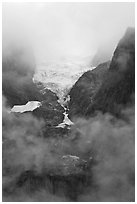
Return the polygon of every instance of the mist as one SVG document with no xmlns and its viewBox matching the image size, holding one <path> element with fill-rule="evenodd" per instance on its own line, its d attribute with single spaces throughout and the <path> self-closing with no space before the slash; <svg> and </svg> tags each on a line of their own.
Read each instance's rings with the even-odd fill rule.
<svg viewBox="0 0 137 204">
<path fill-rule="evenodd" d="M 3 83 L 2 130 L 2 137 L 3 143 L 2 147 L 3 175 L 3 202 L 48 202 L 52 201 L 57 202 L 67 201 L 92 202 L 126 202 L 135 200 L 135 125 L 134 84 L 134 34 L 129 36 L 126 40 L 118 44 L 128 27 L 134 27 L 134 3 L 3 3 L 2 37 L 2 75 Z M 111 59 L 113 55 L 109 68 L 104 66 L 93 70 L 89 70 L 93 75 L 90 80 L 90 75 L 86 78 L 82 79 L 83 87 L 79 90 L 79 84 L 74 94 L 74 105 L 82 104 L 81 108 L 83 114 L 76 114 L 72 116 L 69 113 L 71 107 L 69 103 L 72 99 L 70 92 L 70 86 L 60 90 L 65 92 L 65 96 L 61 105 L 60 99 L 55 92 L 52 92 L 52 86 L 57 87 L 59 80 L 64 82 L 69 76 L 65 69 L 68 69 L 72 73 L 72 77 L 77 74 L 72 69 L 79 69 L 72 65 L 78 62 L 80 66 L 83 62 L 89 65 L 88 68 L 93 68 L 93 64 L 97 64 Z M 43 105 L 32 112 L 17 113 L 11 112 L 11 108 L 16 105 L 23 105 L 30 101 L 38 101 Z M 86 103 L 88 100 L 90 105 L 95 98 L 92 98 L 92 91 L 100 96 L 99 106 L 103 102 L 103 109 L 95 109 L 95 113 L 91 114 Z M 66 125 L 64 129 L 56 127 L 63 120 L 64 110 L 73 122 L 73 126 Z M 44 69 L 42 73 L 44 81 L 34 81 L 34 76 L 39 69 L 42 63 Z M 60 67 L 63 74 L 56 82 L 54 79 Z M 69 66 L 51 66 L 58 62 L 63 64 L 66 61 L 70 63 Z M 48 67 L 53 75 L 49 75 L 53 80 L 47 80 Z M 74 84 L 69 84 L 74 87 L 78 81 Z M 114 101 L 114 112 L 112 104 Z M 135 32 L 131 29 L 131 34 Z M 67 97 L 71 100 L 67 102 Z M 119 111 L 119 115 L 114 113 Z M 123 98 L 119 103 L 119 99 Z M 89 115 L 85 112 L 89 111 Z"/>
<path fill-rule="evenodd" d="M 132 26 L 134 27 L 134 3 L 93 3 L 88 3 L 3 3 L 2 27 L 3 41 L 3 55 L 5 49 L 10 46 L 26 46 L 31 48 L 35 57 L 36 65 L 44 61 L 56 61 L 71 60 L 73 61 L 82 60 L 86 62 L 91 62 L 93 57 L 98 51 L 103 49 L 109 59 L 110 58 L 119 40 L 123 35 L 127 27 Z"/>
<path fill-rule="evenodd" d="M 63 138 L 57 139 L 43 137 L 42 130 L 44 126 L 44 121 L 41 121 L 29 114 L 27 115 L 16 115 L 7 113 L 9 109 L 6 103 L 5 97 L 3 97 L 3 180 L 3 201 L 41 201 L 71 201 L 70 193 L 71 193 L 69 185 L 74 181 L 73 185 L 77 183 L 77 188 L 78 192 L 76 195 L 75 201 L 85 202 L 94 201 L 114 202 L 121 201 L 134 201 L 135 191 L 134 185 L 135 173 L 135 169 L 134 162 L 135 158 L 134 133 L 134 106 L 129 108 L 123 109 L 123 114 L 126 120 L 117 119 L 113 116 L 107 113 L 105 114 L 99 113 L 94 117 L 88 120 L 78 118 L 75 120 L 75 124 L 68 138 L 69 139 Z M 74 155 L 78 156 L 84 160 L 91 159 L 91 164 L 83 175 L 84 179 L 88 180 L 88 185 L 79 179 L 72 181 L 69 183 L 65 178 L 63 168 L 64 162 L 61 158 L 66 154 Z M 65 180 L 61 180 L 56 187 L 56 175 L 61 177 Z M 25 182 L 25 176 L 24 171 L 30 172 L 30 176 L 26 172 L 26 178 L 29 177 Z M 52 179 L 52 174 L 50 177 L 50 171 L 55 174 Z M 81 188 L 83 189 L 81 194 L 79 190 Z M 51 190 L 52 188 L 56 190 Z"/>
</svg>

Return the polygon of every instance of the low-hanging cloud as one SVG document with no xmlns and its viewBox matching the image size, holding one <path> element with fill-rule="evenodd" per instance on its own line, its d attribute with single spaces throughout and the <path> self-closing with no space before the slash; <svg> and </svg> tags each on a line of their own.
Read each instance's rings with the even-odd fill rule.
<svg viewBox="0 0 137 204">
<path fill-rule="evenodd" d="M 52 149 L 55 143 L 56 142 L 44 139 L 42 131 L 44 127 L 44 123 L 42 120 L 38 120 L 30 114 L 21 115 L 17 115 L 10 113 L 10 108 L 7 107 L 5 98 L 3 95 L 3 115 L 2 113 L 3 121 L 3 192 L 4 190 L 3 196 L 3 200 L 8 201 L 50 201 L 58 201 L 58 196 L 51 195 L 48 191 L 43 188 L 38 191 L 37 194 L 32 196 L 31 194 L 27 193 L 23 187 L 21 189 L 16 187 L 16 183 L 18 178 L 26 171 L 33 171 L 38 174 L 42 174 L 44 169 L 49 169 L 57 167 L 57 164 L 59 155 L 53 154 Z M 65 201 L 65 198 L 60 198 L 59 200 Z"/>
<path fill-rule="evenodd" d="M 91 173 L 92 177 L 91 184 L 88 188 L 85 189 L 85 193 L 79 196 L 78 200 L 81 202 L 97 202 L 129 202 L 134 201 L 135 197 L 135 149 L 135 145 L 134 112 L 134 106 L 123 110 L 123 114 L 126 120 L 117 119 L 108 113 L 104 114 L 99 113 L 96 117 L 94 117 L 87 121 L 83 119 L 76 120 L 75 124 L 79 133 L 78 145 L 77 150 L 80 150 L 81 154 L 86 155 L 86 154 L 90 155 L 95 163 L 91 167 Z"/>
<path fill-rule="evenodd" d="M 134 106 L 123 109 L 123 119 L 118 119 L 107 113 L 105 114 L 99 113 L 94 117 L 88 120 L 84 119 L 76 119 L 75 123 L 67 137 L 53 138 L 47 138 L 44 129 L 45 123 L 30 114 L 19 114 L 9 113 L 10 109 L 7 104 L 5 97 L 3 97 L 3 178 L 3 201 L 45 201 L 67 201 L 74 200 L 70 195 L 70 184 L 73 183 L 74 189 L 78 191 L 75 196 L 75 201 L 134 201 L 134 116 Z M 3 81 L 5 84 L 9 83 L 9 88 L 5 87 L 9 94 L 13 88 L 15 97 L 17 95 L 18 87 L 22 94 L 20 98 L 26 97 L 26 90 L 28 91 L 28 84 L 31 84 L 33 90 L 34 87 L 30 81 L 35 68 L 33 61 L 28 53 L 17 58 L 18 50 L 16 47 L 24 47 L 27 51 L 29 46 L 34 53 L 34 60 L 38 63 L 44 60 L 55 60 L 72 57 L 83 57 L 95 54 L 98 48 L 105 45 L 105 49 L 113 49 L 124 32 L 127 26 L 134 26 L 134 3 L 106 3 L 102 4 L 90 3 L 38 3 L 17 4 L 3 3 L 3 60 L 5 67 L 3 65 Z M 87 163 L 86 169 L 83 174 L 88 181 L 85 186 L 81 183 L 75 184 L 75 176 L 69 180 L 66 175 L 55 182 L 52 177 L 52 190 L 48 187 L 40 184 L 45 179 L 45 175 L 62 173 L 64 169 L 64 160 L 61 159 L 65 155 L 73 155 L 78 157 Z M 16 184 L 23 176 L 25 172 L 34 172 L 34 181 L 38 177 L 40 180 L 37 185 L 31 184 L 34 191 L 30 192 L 23 182 L 20 187 Z M 23 92 L 21 88 L 25 86 L 27 87 Z M 13 61 L 13 69 L 9 65 Z M 13 48 L 15 48 L 16 54 L 14 55 Z M 79 184 L 81 187 L 82 191 L 79 191 Z M 56 193 L 56 188 L 60 191 Z M 32 94 L 37 93 L 32 91 Z"/>
<path fill-rule="evenodd" d="M 34 188 L 36 192 L 34 196 L 22 186 L 20 188 L 15 185 L 19 177 L 26 171 L 34 171 L 39 176 L 43 176 L 51 172 L 56 175 L 58 171 L 63 171 L 59 168 L 64 168 L 62 158 L 63 155 L 74 155 L 79 157 L 83 160 L 91 163 L 88 168 L 84 173 L 90 181 L 88 185 L 84 186 L 82 191 L 76 195 L 76 201 L 111 201 L 134 201 L 134 159 L 135 155 L 134 138 L 134 107 L 126 108 L 123 112 L 125 120 L 117 119 L 109 114 L 104 114 L 98 113 L 98 115 L 89 120 L 81 119 L 77 119 L 73 128 L 68 138 L 58 138 L 56 139 L 43 137 L 42 129 L 44 128 L 44 121 L 39 121 L 31 115 L 25 115 L 27 114 L 19 115 L 9 114 L 4 101 L 3 112 L 3 190 L 4 188 L 3 200 L 8 201 L 64 201 L 70 201 L 70 198 L 64 192 L 64 188 L 60 189 L 61 194 L 55 193 L 46 187 L 40 185 L 37 190 L 36 185 Z M 70 186 L 63 181 L 65 186 Z"/>
<path fill-rule="evenodd" d="M 128 26 L 134 26 L 134 3 L 19 3 L 3 3 L 3 51 L 9 43 L 18 44 L 30 45 L 34 51 L 37 64 L 47 60 L 59 60 L 65 58 L 73 58 L 75 61 L 78 58 L 90 57 L 90 61 L 97 51 L 99 49 L 103 47 L 105 53 L 108 49 L 111 56 L 119 40 L 123 35 L 125 31 Z"/>
<path fill-rule="evenodd" d="M 8 104 L 12 107 L 15 105 L 22 104 L 20 105 L 25 104 L 29 101 L 34 100 L 41 101 L 43 100 L 43 96 L 39 91 L 38 87 L 33 82 L 33 76 L 35 72 L 36 67 L 35 63 L 35 59 L 32 51 L 23 46 L 19 45 L 15 46 L 11 46 L 7 51 L 4 51 L 2 59 L 2 89 L 4 96 L 6 96 Z"/>
</svg>

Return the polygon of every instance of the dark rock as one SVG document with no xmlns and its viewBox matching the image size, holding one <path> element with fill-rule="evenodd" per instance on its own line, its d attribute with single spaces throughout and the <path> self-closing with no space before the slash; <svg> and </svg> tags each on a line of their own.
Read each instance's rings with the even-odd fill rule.
<svg viewBox="0 0 137 204">
<path fill-rule="evenodd" d="M 128 28 L 124 36 L 120 41 L 115 51 L 111 62 L 109 67 L 109 62 L 101 64 L 91 71 L 84 73 L 74 85 L 70 92 L 69 115 L 70 118 L 82 116 L 89 116 L 93 115 L 96 111 L 100 111 L 104 113 L 109 112 L 116 116 L 120 116 L 120 111 L 123 106 L 127 106 L 130 103 L 134 103 L 133 97 L 135 89 L 135 32 L 133 28 Z"/>
<path fill-rule="evenodd" d="M 58 100 L 58 98 L 55 93 L 54 93 L 49 90 L 45 90 L 44 96 L 42 97 L 44 97 L 44 101 L 42 101 L 42 105 L 38 108 L 33 111 L 33 116 L 34 114 L 37 118 L 41 118 L 44 119 L 49 126 L 55 126 L 62 122 L 64 117 L 63 114 L 64 110 L 60 104 L 59 104 L 57 100 Z"/>
<path fill-rule="evenodd" d="M 72 118 L 76 116 L 84 116 L 86 112 L 89 105 L 90 105 L 93 98 L 96 93 L 100 87 L 107 71 L 109 66 L 109 62 L 104 62 L 106 63 L 101 64 L 96 68 L 93 70 L 88 71 L 83 74 L 78 80 L 72 88 L 69 94 L 70 94 L 69 111 L 69 117 Z"/>
<path fill-rule="evenodd" d="M 115 51 L 108 71 L 100 88 L 96 94 L 93 99 L 93 101 L 88 107 L 87 112 L 86 110 L 86 115 L 91 115 L 93 112 L 98 110 L 104 112 L 102 113 L 109 112 L 117 116 L 121 115 L 120 114 L 120 110 L 124 107 L 130 103 L 134 103 L 132 96 L 133 94 L 134 96 L 135 88 L 135 33 L 134 29 L 130 28 L 128 28 L 124 36 L 120 41 Z"/>
<path fill-rule="evenodd" d="M 77 201 L 78 197 L 85 189 L 90 183 L 91 181 L 91 176 L 90 172 L 84 172 L 84 171 L 79 173 L 75 172 L 75 171 L 71 173 L 63 173 L 62 167 L 61 166 L 61 171 L 56 170 L 58 169 L 53 170 L 55 171 L 54 173 L 46 172 L 38 173 L 32 170 L 29 170 L 24 172 L 18 177 L 17 178 L 14 184 L 14 188 L 12 189 L 12 193 L 17 189 L 23 188 L 24 190 L 30 194 L 41 190 L 44 189 L 48 192 L 54 195 L 63 196 L 65 195 L 66 198 L 71 201 Z M 6 196 L 7 191 L 6 187 L 4 190 L 3 188 L 3 192 Z"/>
</svg>

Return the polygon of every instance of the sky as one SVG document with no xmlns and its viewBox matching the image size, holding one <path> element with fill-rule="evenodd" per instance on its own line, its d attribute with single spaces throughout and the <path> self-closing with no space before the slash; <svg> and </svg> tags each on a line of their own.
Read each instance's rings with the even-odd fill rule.
<svg viewBox="0 0 137 204">
<path fill-rule="evenodd" d="M 82 59 L 86 60 L 90 58 L 92 59 L 98 50 L 101 49 L 105 51 L 109 50 L 112 54 L 121 37 L 122 37 L 126 29 L 130 26 L 134 27 L 135 19 L 134 3 L 95 3 L 91 2 L 81 3 L 68 2 L 56 3 L 3 3 L 2 26 L 2 34 L 3 50 L 11 44 L 23 45 L 30 46 L 34 53 L 37 64 L 47 60 L 56 61 L 56 60 L 69 59 L 74 60 Z"/>
</svg>

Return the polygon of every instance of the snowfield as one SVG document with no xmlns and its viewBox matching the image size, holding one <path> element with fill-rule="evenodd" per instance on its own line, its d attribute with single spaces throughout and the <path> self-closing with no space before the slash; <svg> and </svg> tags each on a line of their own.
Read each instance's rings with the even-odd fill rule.
<svg viewBox="0 0 137 204">
<path fill-rule="evenodd" d="M 44 63 L 37 65 L 37 68 L 33 78 L 33 82 L 37 84 L 38 82 L 42 83 L 43 87 L 42 93 L 44 93 L 44 89 L 48 89 L 55 93 L 58 97 L 58 101 L 64 109 L 64 121 L 57 126 L 55 127 L 59 128 L 64 128 L 66 125 L 69 126 L 73 125 L 73 122 L 68 118 L 67 109 L 66 107 L 69 100 L 70 100 L 70 95 L 69 97 L 68 93 L 71 88 L 82 74 L 87 71 L 92 69 L 95 67 L 92 67 L 83 63 L 71 63 L 66 62 L 64 63 Z M 17 112 L 21 113 L 34 110 L 42 105 L 39 101 L 29 101 L 27 104 L 23 105 L 15 105 L 11 110 L 11 112 Z"/>
<path fill-rule="evenodd" d="M 13 109 L 12 107 L 11 112 L 17 112 L 21 113 L 29 111 L 32 111 L 41 106 L 41 103 L 38 101 L 31 101 L 27 102 L 25 105 L 17 105 L 13 106 Z"/>
<path fill-rule="evenodd" d="M 57 126 L 55 127 L 59 128 L 63 128 L 67 125 L 68 126 L 73 125 L 73 124 L 68 117 L 68 115 L 66 112 L 67 110 L 65 106 L 70 99 L 68 93 L 71 88 L 83 73 L 89 70 L 91 70 L 95 68 L 96 67 L 91 67 L 91 66 L 81 62 L 77 62 L 73 63 L 74 62 L 53 63 L 45 63 L 45 62 L 38 65 L 37 64 L 37 69 L 33 78 L 33 82 L 36 83 L 42 83 L 43 87 L 44 87 L 42 91 L 44 95 L 44 90 L 47 89 L 48 89 L 55 93 L 58 97 L 59 98 L 58 101 L 64 109 L 64 121 Z"/>
<path fill-rule="evenodd" d="M 49 89 L 56 94 L 59 98 L 61 104 L 64 103 L 64 98 L 67 94 L 70 89 L 78 79 L 83 73 L 89 70 L 91 70 L 95 67 L 92 67 L 83 63 L 74 63 L 67 62 L 63 63 L 52 63 L 54 64 L 48 63 L 44 63 L 37 65 L 37 69 L 35 74 L 33 80 L 35 83 L 40 82 L 42 83 L 45 88 L 45 89 Z"/>
</svg>

